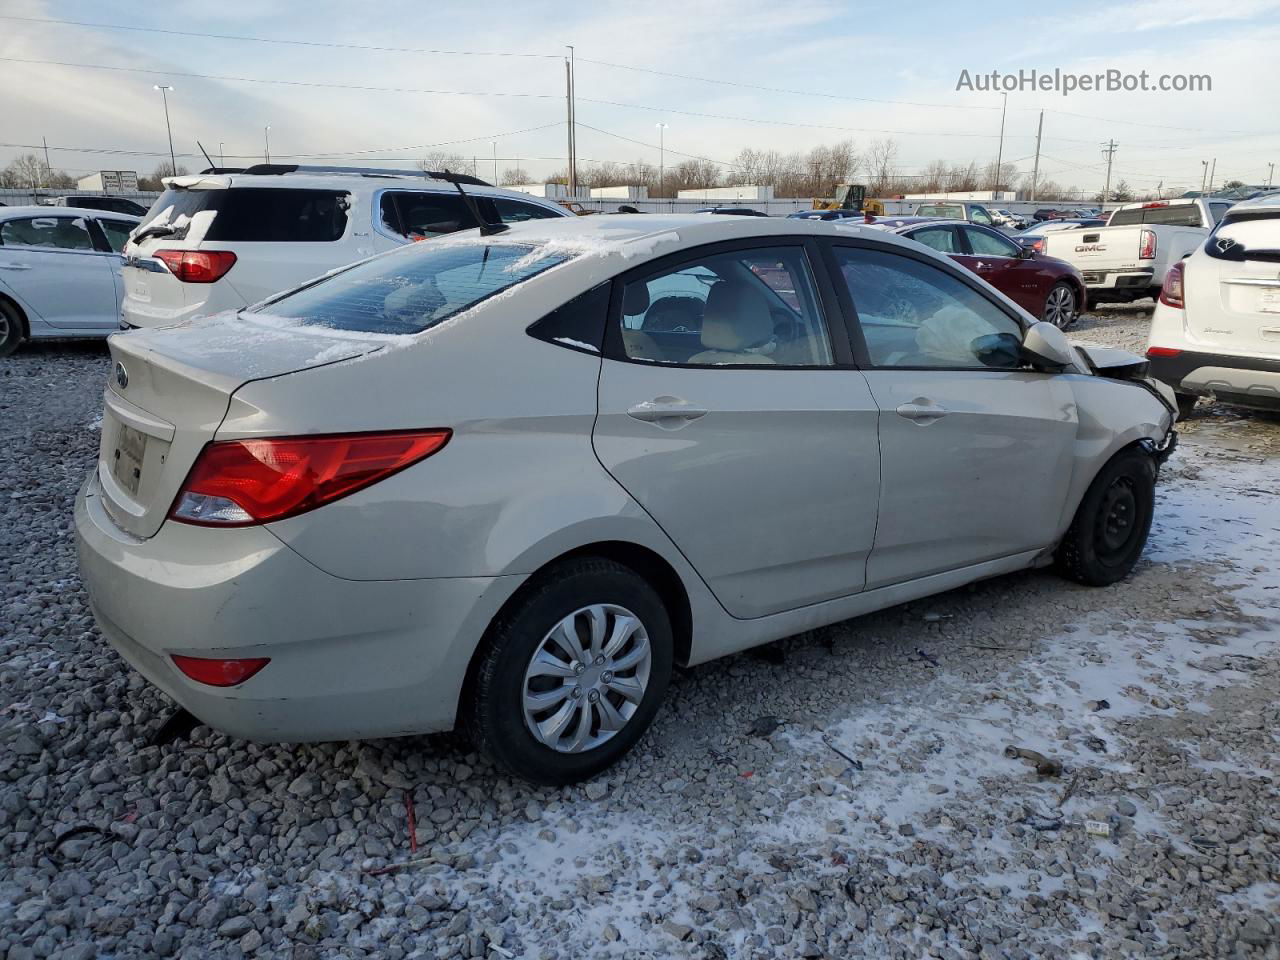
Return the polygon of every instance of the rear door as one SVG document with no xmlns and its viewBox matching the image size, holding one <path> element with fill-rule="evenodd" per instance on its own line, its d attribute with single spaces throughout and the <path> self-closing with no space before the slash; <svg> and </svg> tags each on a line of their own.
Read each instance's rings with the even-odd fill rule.
<svg viewBox="0 0 1280 960">
<path fill-rule="evenodd" d="M 1185 282 L 1186 323 L 1195 339 L 1208 352 L 1280 358 L 1280 210 L 1263 214 L 1226 219 L 1204 246 L 1203 253 L 1195 253 L 1185 263 Z"/>
<path fill-rule="evenodd" d="M 1046 547 L 1055 540 L 1070 478 L 1077 420 L 1074 396 L 1066 379 L 1023 369 L 1018 353 L 1022 330 L 1018 320 L 959 273 L 922 255 L 842 240 L 831 249 L 842 295 L 849 298 L 845 313 L 855 317 L 856 351 L 881 414 L 879 434 L 882 480 L 878 527 L 866 574 L 869 589 Z"/>
<path fill-rule="evenodd" d="M 848 338 L 841 333 L 828 280 L 813 246 L 798 240 L 770 239 L 700 247 L 634 270 L 617 283 L 601 372 L 594 446 L 601 463 L 675 542 L 731 616 L 748 619 L 860 592 L 874 535 L 879 484 L 878 412 L 864 376 L 853 367 Z M 678 315 L 681 340 L 674 339 L 672 325 Z"/>
<path fill-rule="evenodd" d="M 83 331 L 116 326 L 118 303 L 114 273 L 119 257 L 97 250 L 86 217 L 72 213 L 52 212 L 35 216 L 12 218 L 0 222 L 0 278 L 30 313 L 54 327 L 71 331 Z"/>
</svg>

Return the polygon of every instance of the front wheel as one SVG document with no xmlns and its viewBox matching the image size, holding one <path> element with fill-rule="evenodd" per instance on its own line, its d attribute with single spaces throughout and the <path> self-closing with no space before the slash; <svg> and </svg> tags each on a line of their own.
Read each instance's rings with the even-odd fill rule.
<svg viewBox="0 0 1280 960">
<path fill-rule="evenodd" d="M 1052 324 L 1060 329 L 1064 329 L 1074 321 L 1077 311 L 1077 300 L 1075 291 L 1070 284 L 1063 282 L 1058 282 L 1050 291 L 1046 299 L 1041 319 Z"/>
<path fill-rule="evenodd" d="M 590 778 L 618 760 L 634 746 L 651 722 L 663 699 L 672 668 L 673 642 L 670 621 L 661 599 L 651 586 L 631 569 L 609 560 L 586 558 L 565 563 L 543 573 L 511 610 L 503 614 L 486 636 L 475 671 L 467 726 L 479 749 L 511 773 L 540 784 L 560 785 Z"/>
<path fill-rule="evenodd" d="M 1086 492 L 1071 525 L 1057 550 L 1056 560 L 1059 571 L 1068 578 L 1087 585 L 1106 586 L 1121 580 L 1133 570 L 1146 543 L 1153 516 L 1156 466 L 1149 454 L 1139 448 L 1130 448 L 1118 454 L 1104 466 Z"/>
</svg>

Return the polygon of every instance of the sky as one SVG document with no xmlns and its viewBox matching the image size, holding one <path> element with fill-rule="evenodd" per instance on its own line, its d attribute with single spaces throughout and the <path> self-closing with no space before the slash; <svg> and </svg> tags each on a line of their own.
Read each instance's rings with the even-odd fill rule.
<svg viewBox="0 0 1280 960">
<path fill-rule="evenodd" d="M 202 167 L 195 140 L 231 165 L 262 160 L 267 125 L 273 161 L 411 164 L 427 152 L 444 151 L 475 157 L 481 177 L 518 165 L 539 178 L 566 166 L 565 52 L 575 46 L 579 162 L 657 163 L 660 122 L 667 164 L 689 155 L 730 162 L 743 147 L 790 152 L 850 138 L 860 150 L 887 137 L 897 141 L 897 173 L 918 174 L 932 161 L 992 163 L 998 155 L 1030 172 L 1039 112 L 1045 110 L 1040 177 L 1089 189 L 1101 188 L 1106 168 L 1101 144 L 1116 141 L 1113 178 L 1140 190 L 1199 187 L 1205 160 L 1216 160 L 1216 182 L 1264 183 L 1280 151 L 1280 0 L 1139 0 L 1135 2 L 958 4 L 946 1 L 891 5 L 828 0 L 628 0 L 491 2 L 276 2 L 249 0 L 91 3 L 74 0 L 5 0 L 0 7 L 0 166 L 47 138 L 52 166 L 80 175 L 98 169 L 152 170 L 168 153 L 162 98 L 152 85 L 167 84 L 174 143 L 181 165 Z M 1203 92 L 1011 92 L 1001 147 L 1001 94 L 956 88 L 960 76 L 1034 69 L 1044 71 L 1208 74 L 1213 88 Z"/>
</svg>

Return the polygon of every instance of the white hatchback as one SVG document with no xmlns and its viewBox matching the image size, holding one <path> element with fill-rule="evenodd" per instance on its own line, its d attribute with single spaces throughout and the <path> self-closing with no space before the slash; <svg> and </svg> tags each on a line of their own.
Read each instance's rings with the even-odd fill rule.
<svg viewBox="0 0 1280 960">
<path fill-rule="evenodd" d="M 150 327 L 243 307 L 345 265 L 405 244 L 479 226 L 455 185 L 440 174 L 375 169 L 263 164 L 238 172 L 221 171 L 165 179 L 166 190 L 151 208 L 126 248 L 122 328 Z M 465 184 L 485 220 L 507 223 L 573 215 L 552 201 L 493 187 L 471 176 L 448 175 Z"/>
<path fill-rule="evenodd" d="M 1280 411 L 1280 195 L 1274 194 L 1233 205 L 1205 242 L 1195 251 L 1169 268 L 1153 315 L 1147 353 L 1151 374 L 1177 392 L 1181 415 L 1189 414 L 1200 396 L 1249 407 Z"/>
</svg>

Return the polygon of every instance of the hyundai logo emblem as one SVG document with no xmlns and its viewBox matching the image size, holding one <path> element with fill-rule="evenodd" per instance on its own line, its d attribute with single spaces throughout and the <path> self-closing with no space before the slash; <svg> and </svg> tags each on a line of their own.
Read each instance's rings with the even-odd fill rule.
<svg viewBox="0 0 1280 960">
<path fill-rule="evenodd" d="M 114 369 L 114 374 L 115 380 L 120 389 L 125 389 L 128 385 L 129 379 L 127 370 L 121 362 L 116 362 Z"/>
</svg>

